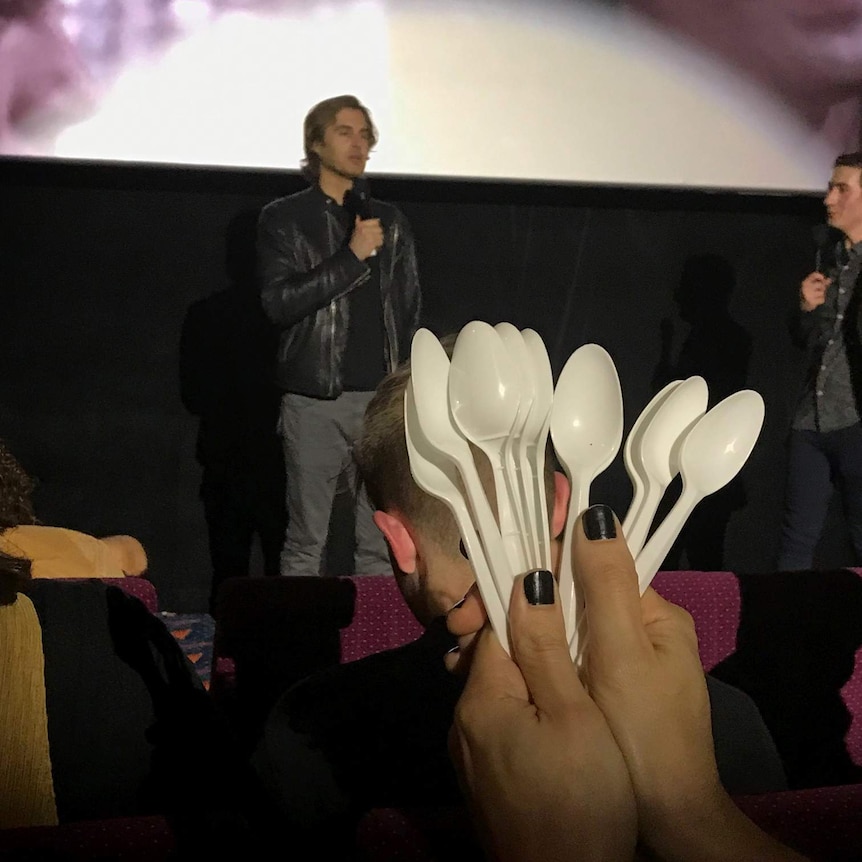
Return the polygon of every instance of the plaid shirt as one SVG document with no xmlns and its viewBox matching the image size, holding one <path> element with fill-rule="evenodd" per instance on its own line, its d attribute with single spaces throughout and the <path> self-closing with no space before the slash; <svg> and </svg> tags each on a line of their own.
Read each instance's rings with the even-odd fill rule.
<svg viewBox="0 0 862 862">
<path fill-rule="evenodd" d="M 812 362 L 807 375 L 805 388 L 794 418 L 793 428 L 798 430 L 835 431 L 858 423 L 860 418 L 853 391 L 844 333 L 846 312 L 862 267 L 862 241 L 845 251 L 842 247 L 837 257 L 837 262 L 828 273 L 832 280 L 827 289 L 825 302 L 815 310 L 803 314 L 813 316 L 814 325 L 810 337 L 812 341 Z"/>
</svg>

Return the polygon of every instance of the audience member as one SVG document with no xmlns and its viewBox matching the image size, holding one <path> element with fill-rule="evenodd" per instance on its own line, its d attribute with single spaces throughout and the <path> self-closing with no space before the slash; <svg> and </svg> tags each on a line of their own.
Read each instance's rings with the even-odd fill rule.
<svg viewBox="0 0 862 862">
<path fill-rule="evenodd" d="M 649 589 L 641 599 L 633 561 L 610 508 L 594 505 L 583 514 L 573 541 L 573 562 L 584 590 L 590 635 L 583 684 L 570 658 L 554 579 L 550 572 L 534 572 L 516 579 L 509 612 L 513 659 L 506 655 L 490 628 L 484 628 L 473 648 L 468 682 L 457 707 L 449 745 L 478 830 L 490 858 L 500 861 L 634 859 L 638 845 L 652 858 L 706 862 L 733 859 L 791 862 L 802 858 L 761 831 L 736 806 L 722 786 L 713 751 L 709 701 L 691 616 Z M 465 616 L 482 609 L 475 600 L 457 610 Z"/>
<path fill-rule="evenodd" d="M 58 822 L 51 768 L 47 721 L 44 662 L 39 620 L 29 597 L 19 594 L 30 579 L 30 561 L 0 553 L 0 702 L 0 790 L 0 829 L 52 825 Z"/>
<path fill-rule="evenodd" d="M 161 620 L 150 613 L 139 600 L 97 579 L 76 582 L 30 579 L 30 560 L 0 553 L 0 788 L 0 828 L 49 825 L 115 817 L 162 814 L 169 820 L 181 859 L 212 858 L 216 851 L 261 853 L 248 827 L 249 811 L 258 811 L 266 804 L 223 719 L 218 715 L 195 670 Z"/>
<path fill-rule="evenodd" d="M 778 557 L 779 570 L 798 570 L 812 568 L 816 548 L 827 517 L 830 499 L 836 486 L 840 493 L 855 557 L 854 565 L 862 564 L 862 392 L 862 294 L 857 285 L 862 273 L 862 152 L 843 154 L 836 159 L 824 201 L 828 225 L 837 232 L 837 243 L 827 256 L 818 253 L 818 266 L 800 283 L 798 304 L 791 317 L 791 335 L 797 346 L 806 351 L 807 369 L 789 434 L 787 479 Z"/>
<path fill-rule="evenodd" d="M 373 518 L 387 539 L 396 580 L 414 615 L 427 627 L 424 635 L 412 644 L 318 673 L 288 691 L 272 711 L 254 759 L 256 768 L 295 839 L 319 850 L 325 840 L 331 853 L 346 853 L 359 818 L 372 807 L 461 806 L 461 797 L 447 751 L 447 737 L 464 676 L 445 671 L 445 656 L 459 646 L 453 632 L 464 646 L 482 625 L 457 614 L 474 582 L 474 573 L 461 551 L 458 529 L 446 506 L 420 491 L 410 473 L 403 426 L 403 398 L 410 371 L 406 366 L 385 378 L 369 405 L 355 455 L 376 510 Z M 787 786 L 773 744 L 753 703 L 739 691 L 710 679 L 709 687 L 716 737 L 734 740 L 718 768 L 726 787 L 733 792 L 758 792 Z M 558 536 L 565 521 L 569 489 L 561 474 L 549 474 L 552 535 Z M 726 705 L 732 704 L 733 718 L 727 721 Z M 447 613 L 454 624 L 447 630 Z"/>
<path fill-rule="evenodd" d="M 2 441 L 0 441 L 0 551 L 31 560 L 33 578 L 109 578 L 141 575 L 147 570 L 147 556 L 141 543 L 131 536 L 115 535 L 97 538 L 75 530 L 38 524 L 31 497 L 35 484 Z"/>
</svg>

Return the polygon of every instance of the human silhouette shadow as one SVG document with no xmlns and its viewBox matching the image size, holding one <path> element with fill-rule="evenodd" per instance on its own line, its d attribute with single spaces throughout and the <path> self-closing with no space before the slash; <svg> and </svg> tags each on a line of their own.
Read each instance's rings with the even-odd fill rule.
<svg viewBox="0 0 862 862">
<path fill-rule="evenodd" d="M 229 285 L 190 305 L 182 327 L 179 370 L 182 400 L 186 408 L 200 420 L 195 454 L 202 468 L 201 497 L 208 529 L 212 572 L 210 608 L 221 583 L 228 577 L 249 575 L 254 538 L 258 536 L 265 575 L 277 575 L 286 522 L 284 464 L 277 428 L 280 394 L 273 381 L 278 333 L 262 312 L 255 276 L 255 240 L 257 211 L 244 210 L 232 218 L 225 234 L 225 258 Z"/>
<path fill-rule="evenodd" d="M 673 351 L 674 323 L 669 317 L 661 322 L 661 354 L 653 375 L 653 387 L 656 392 L 670 381 L 684 379 L 696 375 L 703 377 L 709 389 L 709 406 L 746 387 L 752 348 L 752 337 L 730 314 L 730 303 L 736 283 L 735 268 L 724 258 L 715 254 L 697 254 L 686 259 L 673 298 L 680 318 L 688 329 L 676 356 Z M 689 569 L 716 571 L 724 569 L 724 542 L 728 523 L 733 512 L 743 507 L 747 500 L 742 476 L 738 476 L 724 488 L 704 500 L 696 507 L 667 556 L 662 569 L 680 569 L 685 555 Z M 659 513 L 663 516 L 679 494 L 680 482 L 678 478 L 671 486 Z"/>
<path fill-rule="evenodd" d="M 852 761 L 844 740 L 853 719 L 842 698 L 841 690 L 854 672 L 855 653 L 862 644 L 862 578 L 848 569 L 814 570 L 738 576 L 741 605 L 736 651 L 710 671 L 711 675 L 746 692 L 755 701 L 780 753 L 791 789 L 862 782 L 862 767 Z"/>
</svg>

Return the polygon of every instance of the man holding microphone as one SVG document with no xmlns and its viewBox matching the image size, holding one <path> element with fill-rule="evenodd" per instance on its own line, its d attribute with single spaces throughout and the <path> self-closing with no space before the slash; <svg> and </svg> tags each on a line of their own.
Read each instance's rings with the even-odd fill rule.
<svg viewBox="0 0 862 862">
<path fill-rule="evenodd" d="M 807 350 L 808 362 L 804 386 L 795 412 L 789 439 L 789 463 L 778 562 L 781 571 L 811 568 L 834 487 L 839 488 L 855 555 L 854 565 L 862 565 L 862 427 L 859 416 L 862 405 L 862 317 L 860 306 L 862 291 L 857 285 L 862 269 L 862 152 L 843 154 L 836 159 L 825 200 L 828 225 L 842 235 L 833 248 L 818 250 L 818 268 L 801 283 L 799 309 L 791 320 L 791 333 L 796 345 Z"/>
<path fill-rule="evenodd" d="M 370 198 L 363 174 L 377 135 L 368 109 L 352 95 L 330 98 L 314 106 L 305 117 L 303 172 L 311 187 L 301 192 L 269 203 L 261 212 L 258 231 L 258 259 L 263 309 L 281 331 L 277 360 L 277 380 L 283 391 L 279 423 L 286 464 L 288 525 L 281 560 L 282 575 L 319 575 L 338 478 L 345 473 L 356 505 L 356 549 L 354 574 L 388 572 L 389 563 L 384 541 L 372 523 L 371 510 L 358 484 L 350 453 L 367 405 L 379 381 L 409 355 L 412 336 L 418 326 L 420 295 L 414 244 L 408 223 L 397 207 Z"/>
</svg>

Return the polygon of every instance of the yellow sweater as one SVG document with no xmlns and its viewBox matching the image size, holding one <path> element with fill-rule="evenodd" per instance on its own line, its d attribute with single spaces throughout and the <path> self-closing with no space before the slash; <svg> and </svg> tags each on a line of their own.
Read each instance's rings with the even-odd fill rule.
<svg viewBox="0 0 862 862">
<path fill-rule="evenodd" d="M 0 606 L 0 738 L 0 829 L 29 826 L 57 825 L 57 816 L 52 777 L 48 737 L 44 667 L 40 624 L 33 604 L 27 596 L 19 595 L 14 605 Z"/>
<path fill-rule="evenodd" d="M 12 556 L 25 557 L 32 561 L 32 577 L 37 578 L 122 578 L 124 574 L 112 557 L 106 544 L 101 540 L 87 534 L 63 528 L 37 525 L 23 525 L 6 530 L 0 535 L 0 550 Z"/>
</svg>

